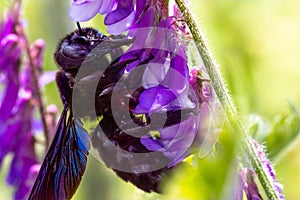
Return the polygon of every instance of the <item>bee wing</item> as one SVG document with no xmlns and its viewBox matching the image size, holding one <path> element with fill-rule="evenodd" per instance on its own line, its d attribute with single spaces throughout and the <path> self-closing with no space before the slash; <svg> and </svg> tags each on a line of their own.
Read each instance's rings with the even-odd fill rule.
<svg viewBox="0 0 300 200">
<path fill-rule="evenodd" d="M 110 65 L 111 64 L 117 62 L 119 57 L 123 55 L 125 49 L 129 48 L 129 46 L 133 43 L 133 39 L 128 39 L 124 37 L 122 38 L 118 38 L 108 37 L 107 39 L 103 41 L 97 46 L 93 48 L 93 49 L 86 58 L 85 60 L 89 62 L 90 60 L 94 61 L 95 59 L 98 66 L 98 68 L 104 68 L 104 69 Z"/>
<path fill-rule="evenodd" d="M 40 170 L 33 187 L 29 199 L 32 200 L 47 199 L 51 200 L 62 199 L 71 199 L 77 188 L 78 187 L 86 167 L 88 153 L 90 146 L 90 139 L 88 134 L 78 119 L 73 119 L 72 113 L 68 114 L 67 108 L 65 108 L 58 123 L 56 133 L 52 143 L 49 148 Z"/>
<path fill-rule="evenodd" d="M 100 57 L 113 52 L 115 54 L 119 52 L 114 52 L 114 50 L 131 45 L 132 44 L 134 40 L 132 39 L 127 39 L 126 37 L 122 36 L 110 36 L 112 37 L 108 37 L 107 40 L 102 41 L 100 45 L 98 45 L 93 51 L 98 54 L 95 55 L 98 57 Z M 122 55 L 122 53 L 124 52 L 120 51 L 120 55 L 116 55 L 118 56 Z"/>
</svg>

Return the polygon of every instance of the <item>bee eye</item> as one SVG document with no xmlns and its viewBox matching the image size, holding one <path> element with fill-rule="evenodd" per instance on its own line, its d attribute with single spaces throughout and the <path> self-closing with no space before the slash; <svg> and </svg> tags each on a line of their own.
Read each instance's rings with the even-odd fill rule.
<svg viewBox="0 0 300 200">
<path fill-rule="evenodd" d="M 88 55 L 91 50 L 91 43 L 89 39 L 85 36 L 78 36 L 73 38 L 71 44 L 68 45 L 64 47 L 62 51 L 65 57 L 72 59 L 82 60 Z"/>
<path fill-rule="evenodd" d="M 81 60 L 85 58 L 88 54 L 90 51 L 87 50 L 82 48 L 81 46 L 77 45 L 71 45 L 73 46 L 68 46 L 64 48 L 62 52 L 63 52 L 63 55 L 67 58 Z"/>
</svg>

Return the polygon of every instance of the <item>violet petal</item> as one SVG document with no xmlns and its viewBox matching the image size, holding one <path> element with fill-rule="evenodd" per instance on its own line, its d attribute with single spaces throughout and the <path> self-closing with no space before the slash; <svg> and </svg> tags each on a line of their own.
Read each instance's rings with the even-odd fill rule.
<svg viewBox="0 0 300 200">
<path fill-rule="evenodd" d="M 69 15 L 74 21 L 81 22 L 87 21 L 94 17 L 99 11 L 101 4 L 102 1 L 96 0 L 83 0 L 81 1 L 74 1 L 71 6 L 69 10 Z"/>
</svg>

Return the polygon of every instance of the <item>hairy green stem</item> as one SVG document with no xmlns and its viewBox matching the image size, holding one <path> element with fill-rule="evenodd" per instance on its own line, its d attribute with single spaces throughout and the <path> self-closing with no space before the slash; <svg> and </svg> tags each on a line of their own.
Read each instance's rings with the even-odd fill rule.
<svg viewBox="0 0 300 200">
<path fill-rule="evenodd" d="M 243 148 L 251 162 L 266 193 L 269 199 L 275 200 L 280 199 L 272 182 L 272 180 L 268 174 L 268 171 L 265 170 L 257 154 L 250 138 L 245 128 L 241 122 L 237 111 L 230 95 L 225 85 L 217 65 L 213 59 L 213 58 L 197 25 L 191 13 L 186 5 L 185 6 L 184 0 L 175 0 L 178 6 L 181 11 L 186 22 L 190 30 L 196 45 L 197 49 L 203 60 L 206 69 L 208 73 L 211 80 L 211 83 L 222 105 L 225 110 L 227 117 L 233 128 L 234 132 L 243 136 Z"/>
</svg>

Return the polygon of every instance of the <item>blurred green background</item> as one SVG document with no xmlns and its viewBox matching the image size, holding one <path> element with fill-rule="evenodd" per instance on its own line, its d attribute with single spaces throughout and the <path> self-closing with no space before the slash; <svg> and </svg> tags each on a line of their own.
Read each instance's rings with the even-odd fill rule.
<svg viewBox="0 0 300 200">
<path fill-rule="evenodd" d="M 191 8 L 205 36 L 230 90 L 236 104 L 242 116 L 252 113 L 256 113 L 267 119 L 272 119 L 275 115 L 287 112 L 288 108 L 288 100 L 300 105 L 300 4 L 298 0 L 255 0 L 251 1 L 241 0 L 220 0 L 216 1 L 206 0 L 192 0 Z M 115 174 L 90 156 L 87 169 L 78 191 L 73 199 L 125 200 L 138 199 L 200 199 L 205 196 L 192 196 L 193 190 L 199 193 L 209 192 L 204 186 L 200 173 L 208 173 L 199 170 L 213 170 L 208 166 L 197 170 L 196 174 L 190 175 L 188 169 L 179 171 L 175 177 L 166 183 L 166 194 L 162 196 L 144 193 L 119 179 Z M 44 0 L 36 1 L 23 0 L 23 12 L 28 38 L 32 41 L 42 37 L 47 43 L 44 62 L 46 70 L 55 70 L 56 66 L 53 60 L 53 53 L 59 40 L 76 28 L 68 16 L 69 1 L 56 0 L 48 1 Z M 284 193 L 287 199 L 300 199 L 300 143 L 299 138 L 294 145 L 274 163 L 279 181 L 284 185 Z M 55 83 L 50 83 L 44 90 L 46 104 L 57 104 L 61 110 L 61 103 Z M 0 172 L 0 199 L 9 199 L 12 190 L 7 188 L 4 176 L 8 172 L 5 165 Z M 82 26 L 92 26 L 104 32 L 103 18 L 99 16 L 94 20 Z M 11 1 L 0 1 L 1 14 Z M 5 161 L 7 162 L 11 159 L 7 157 Z M 201 166 L 201 160 L 198 164 Z"/>
</svg>

